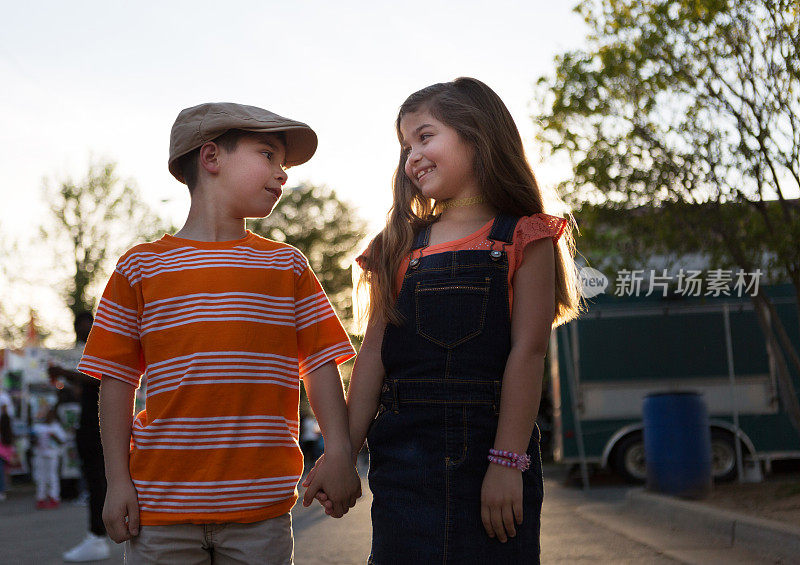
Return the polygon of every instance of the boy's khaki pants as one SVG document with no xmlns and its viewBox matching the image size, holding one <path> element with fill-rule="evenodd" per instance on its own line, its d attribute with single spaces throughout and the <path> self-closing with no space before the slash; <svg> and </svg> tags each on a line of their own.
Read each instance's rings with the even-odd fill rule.
<svg viewBox="0 0 800 565">
<path fill-rule="evenodd" d="M 125 563 L 134 565 L 147 564 L 174 564 L 189 565 L 212 564 L 216 565 L 249 564 L 287 565 L 293 564 L 293 544 L 291 515 L 287 513 L 278 517 L 254 523 L 196 524 L 182 524 L 159 526 L 141 526 L 139 534 L 125 544 Z"/>
</svg>

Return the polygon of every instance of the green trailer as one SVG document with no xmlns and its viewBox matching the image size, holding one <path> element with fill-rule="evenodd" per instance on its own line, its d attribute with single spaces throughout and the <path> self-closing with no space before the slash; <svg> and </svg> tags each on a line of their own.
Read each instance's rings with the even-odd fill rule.
<svg viewBox="0 0 800 565">
<path fill-rule="evenodd" d="M 553 448 L 555 460 L 567 463 L 587 463 L 613 469 L 632 482 L 646 479 L 641 402 L 651 392 L 689 390 L 701 392 L 708 408 L 711 426 L 713 473 L 716 480 L 731 480 L 741 471 L 736 462 L 761 462 L 768 473 L 773 459 L 800 458 L 800 435 L 793 427 L 779 398 L 775 367 L 749 296 L 646 297 L 601 295 L 591 300 L 586 314 L 552 332 L 550 348 L 550 370 L 553 411 Z M 797 303 L 792 285 L 772 285 L 757 290 L 770 296 L 793 344 L 800 344 Z M 790 367 L 796 389 L 800 392 L 800 376 Z"/>
</svg>

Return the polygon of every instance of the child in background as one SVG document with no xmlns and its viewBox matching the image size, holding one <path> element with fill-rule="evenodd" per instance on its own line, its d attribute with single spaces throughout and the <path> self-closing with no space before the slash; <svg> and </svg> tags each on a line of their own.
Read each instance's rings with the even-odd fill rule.
<svg viewBox="0 0 800 565">
<path fill-rule="evenodd" d="M 307 414 L 304 416 L 301 410 L 300 446 L 304 456 L 309 462 L 307 468 L 311 467 L 323 451 L 321 443 L 322 436 L 318 423 L 313 415 Z"/>
<path fill-rule="evenodd" d="M 58 421 L 55 408 L 49 408 L 47 412 L 43 423 L 34 424 L 32 431 L 34 437 L 33 456 L 33 473 L 36 486 L 36 505 L 37 509 L 57 508 L 60 504 L 60 480 L 58 467 L 60 462 L 61 446 L 67 439 L 67 435 Z"/>
<path fill-rule="evenodd" d="M 387 225 L 359 259 L 370 294 L 369 321 L 347 394 L 353 458 L 368 435 L 373 535 L 370 564 L 409 563 L 539 563 L 540 516 L 543 492 L 539 438 L 535 423 L 540 400 L 545 356 L 552 327 L 574 318 L 580 309 L 573 243 L 565 219 L 543 213 L 543 197 L 524 154 L 521 137 L 505 105 L 489 87 L 475 79 L 461 78 L 449 83 L 436 84 L 411 95 L 401 107 L 396 124 L 402 151 L 394 180 L 393 205 Z M 316 496 L 325 504 L 325 493 Z"/>
<path fill-rule="evenodd" d="M 351 462 L 345 401 L 337 365 L 355 354 L 346 334 L 303 254 L 287 244 L 271 241 L 246 230 L 245 218 L 269 216 L 287 181 L 286 167 L 304 163 L 316 152 L 317 136 L 307 125 L 256 107 L 230 103 L 207 103 L 180 111 L 171 131 L 168 169 L 190 191 L 191 205 L 184 227 L 175 235 L 135 246 L 121 257 L 105 289 L 78 370 L 100 379 L 100 426 L 108 485 L 103 517 L 109 537 L 117 543 L 126 541 L 126 563 L 201 563 L 220 562 L 288 564 L 294 559 L 290 510 L 297 499 L 297 483 L 304 468 L 298 444 L 300 377 L 325 438 L 325 458 L 312 490 L 323 490 L 333 503 L 333 515 L 344 515 L 360 494 L 360 481 Z M 135 391 L 144 373 L 147 379 L 145 410 L 132 418 Z"/>
<path fill-rule="evenodd" d="M 79 424 L 75 435 L 76 445 L 81 461 L 81 470 L 88 489 L 88 499 L 89 531 L 81 542 L 62 554 L 62 558 L 67 562 L 83 562 L 106 559 L 110 556 L 110 549 L 102 517 L 102 513 L 106 492 L 106 483 L 98 415 L 99 381 L 75 370 L 82 354 L 94 320 L 90 312 L 82 311 L 75 314 L 74 325 L 76 340 L 74 349 L 58 351 L 58 356 L 47 369 L 52 380 L 59 380 L 64 388 L 72 388 L 80 399 L 80 413 Z"/>
<path fill-rule="evenodd" d="M 7 496 L 6 491 L 6 467 L 18 464 L 18 457 L 14 445 L 14 435 L 12 425 L 10 411 L 14 409 L 10 399 L 4 391 L 0 391 L 0 501 L 6 500 Z"/>
</svg>

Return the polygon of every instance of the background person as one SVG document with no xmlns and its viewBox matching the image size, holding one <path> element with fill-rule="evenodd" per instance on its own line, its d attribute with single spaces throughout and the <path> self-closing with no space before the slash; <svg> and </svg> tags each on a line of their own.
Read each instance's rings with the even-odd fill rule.
<svg viewBox="0 0 800 565">
<path fill-rule="evenodd" d="M 111 554 L 102 517 L 102 510 L 106 492 L 106 482 L 98 415 L 99 381 L 76 370 L 76 366 L 85 347 L 94 319 L 90 312 L 82 312 L 75 316 L 74 326 L 76 338 L 75 348 L 71 351 L 70 362 L 68 366 L 52 363 L 48 369 L 51 379 L 65 381 L 67 386 L 73 387 L 80 401 L 80 414 L 79 423 L 75 436 L 83 477 L 88 490 L 89 532 L 81 542 L 63 554 L 63 559 L 68 562 L 80 562 L 107 559 Z"/>
<path fill-rule="evenodd" d="M 0 401 L 0 501 L 6 500 L 7 496 L 6 491 L 6 472 L 8 467 L 18 464 L 18 458 L 14 444 L 14 435 L 9 408 L 10 402 L 7 404 Z"/>
<path fill-rule="evenodd" d="M 67 439 L 66 433 L 58 420 L 55 407 L 49 407 L 47 411 L 44 422 L 34 424 L 32 429 L 33 441 L 33 474 L 36 485 L 36 509 L 50 509 L 57 508 L 60 504 L 60 486 L 59 467 L 61 451 L 61 447 Z"/>
</svg>

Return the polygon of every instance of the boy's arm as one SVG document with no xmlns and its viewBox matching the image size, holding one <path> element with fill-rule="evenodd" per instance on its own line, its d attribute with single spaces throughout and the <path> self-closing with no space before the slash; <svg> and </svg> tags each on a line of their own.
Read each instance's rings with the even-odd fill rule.
<svg viewBox="0 0 800 565">
<path fill-rule="evenodd" d="M 100 388 L 99 416 L 107 482 L 108 487 L 103 512 L 103 520 L 110 538 L 118 544 L 138 534 L 139 522 L 139 510 L 137 494 L 131 479 L 129 468 L 130 445 L 135 389 L 132 385 L 111 377 L 103 377 Z"/>
<path fill-rule="evenodd" d="M 349 433 L 354 464 L 363 445 L 369 428 L 376 415 L 380 397 L 381 389 L 385 374 L 381 354 L 381 347 L 386 323 L 382 316 L 372 316 L 369 321 L 362 344 L 356 358 L 347 395 L 347 406 L 349 425 Z M 310 471 L 303 485 L 308 487 L 314 479 L 323 460 L 322 457 L 316 466 Z M 321 490 L 316 497 L 326 509 L 326 513 L 331 514 L 327 496 Z"/>
<path fill-rule="evenodd" d="M 309 506 L 317 491 L 324 490 L 333 505 L 333 516 L 340 517 L 355 505 L 355 500 L 361 496 L 361 484 L 351 459 L 351 447 L 348 430 L 346 408 L 340 375 L 335 363 L 331 360 L 305 376 L 304 382 L 308 398 L 321 430 L 324 440 L 324 463 L 309 486 L 304 496 L 304 505 Z"/>
</svg>

